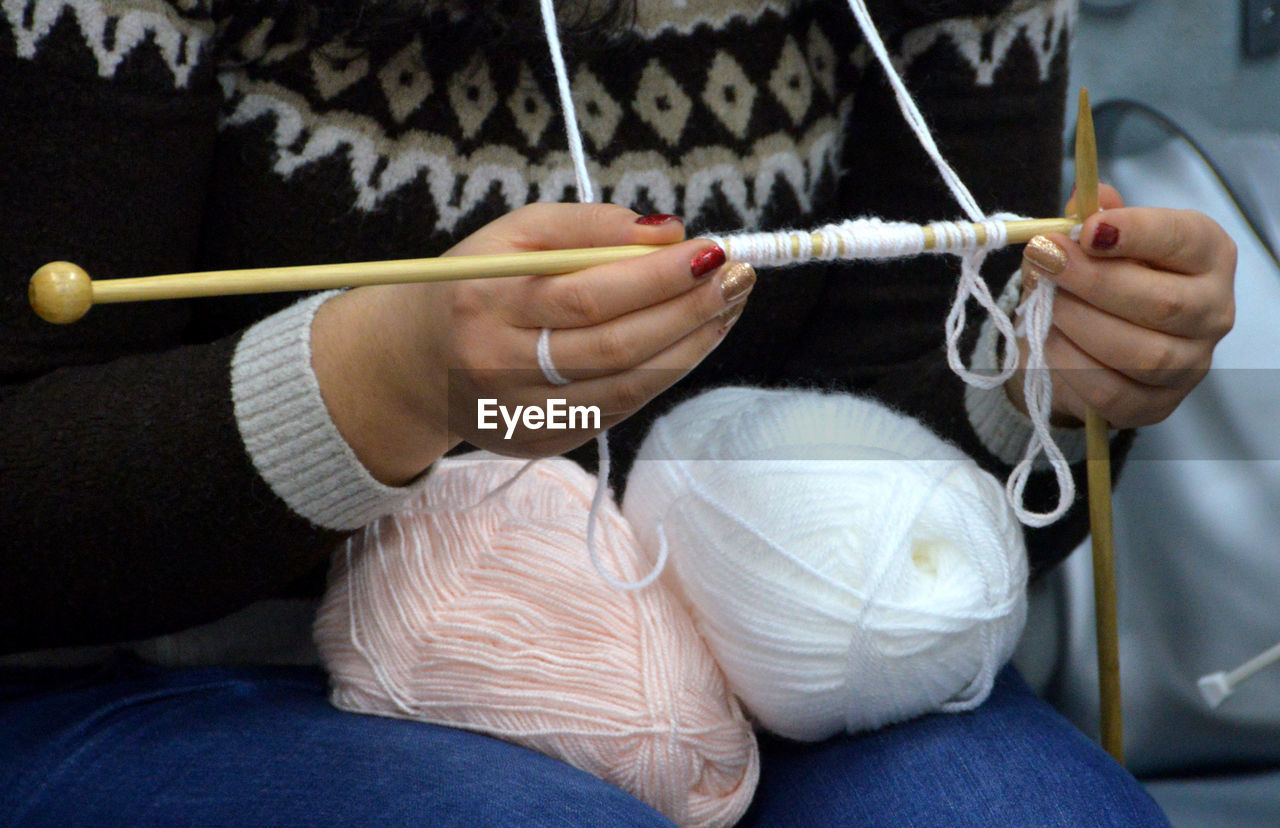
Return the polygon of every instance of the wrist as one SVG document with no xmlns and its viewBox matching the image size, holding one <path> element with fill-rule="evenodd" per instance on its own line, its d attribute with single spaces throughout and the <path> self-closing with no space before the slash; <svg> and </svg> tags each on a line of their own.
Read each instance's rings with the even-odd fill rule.
<svg viewBox="0 0 1280 828">
<path fill-rule="evenodd" d="M 444 363 L 422 356 L 415 329 L 396 308 L 395 290 L 376 288 L 349 291 L 326 302 L 317 312 L 311 328 L 312 364 L 330 418 L 359 461 L 379 483 L 401 487 L 419 475 L 458 441 L 447 433 L 445 372 L 434 367 Z"/>
</svg>

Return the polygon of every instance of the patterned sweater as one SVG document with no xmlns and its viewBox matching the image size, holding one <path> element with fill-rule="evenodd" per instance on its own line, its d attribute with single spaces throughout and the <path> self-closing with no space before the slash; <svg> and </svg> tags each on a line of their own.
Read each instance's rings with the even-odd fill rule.
<svg viewBox="0 0 1280 828">
<path fill-rule="evenodd" d="M 359 14 L 376 37 L 322 35 L 300 0 L 6 0 L 0 6 L 0 191 L 6 215 L 0 227 L 0 565 L 0 652 L 144 638 L 216 619 L 264 598 L 315 593 L 328 553 L 344 533 L 396 508 L 412 491 L 381 486 L 365 472 L 328 418 L 309 360 L 309 324 L 319 299 L 276 295 L 102 306 L 71 327 L 36 320 L 26 304 L 26 281 L 37 266 L 54 258 L 76 261 L 97 279 L 171 272 L 435 255 L 496 216 L 533 200 L 572 200 L 576 195 L 547 51 L 539 39 L 496 43 L 476 31 L 461 0 L 425 0 L 413 27 L 376 26 L 392 0 L 369 0 Z M 684 217 L 691 232 L 817 225 L 860 213 L 910 221 L 954 217 L 959 213 L 908 131 L 842 0 L 640 0 L 633 28 L 607 43 L 569 43 L 571 84 L 595 183 L 605 200 Z M 944 365 L 942 322 L 955 285 L 953 261 L 803 267 L 761 277 L 746 311 L 725 342 L 683 382 L 612 433 L 621 476 L 650 419 L 685 394 L 727 383 L 838 388 L 874 395 L 919 418 L 1003 479 L 1029 433 L 1000 391 L 970 395 Z M 873 14 L 945 151 L 984 207 L 1045 216 L 1058 212 L 1061 117 L 1073 0 L 900 0 L 873 4 Z M 1034 573 L 1044 572 L 1080 541 L 1084 528 L 1079 507 L 1055 527 L 1028 533 Z M 988 275 L 997 291 L 1017 265 L 1016 250 L 993 256 Z M 1057 492 L 1041 474 L 1030 501 L 1044 509 Z"/>
</svg>

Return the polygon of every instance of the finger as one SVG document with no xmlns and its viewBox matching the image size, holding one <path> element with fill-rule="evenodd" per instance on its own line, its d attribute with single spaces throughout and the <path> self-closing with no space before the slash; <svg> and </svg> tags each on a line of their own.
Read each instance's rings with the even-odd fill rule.
<svg viewBox="0 0 1280 828">
<path fill-rule="evenodd" d="M 1208 371 L 1213 346 L 1204 341 L 1175 336 L 1149 329 L 1102 311 L 1064 291 L 1056 296 L 1054 308 L 1054 326 L 1076 347 L 1098 362 L 1142 385 L 1190 390 Z"/>
<path fill-rule="evenodd" d="M 1148 208 L 1125 208 L 1100 212 L 1085 221 L 1080 235 L 1081 246 L 1093 256 L 1109 258 L 1128 258 L 1143 262 L 1159 269 L 1182 274 L 1200 274 L 1222 269 L 1228 255 L 1234 255 L 1234 245 L 1218 225 L 1197 211 Z"/>
<path fill-rule="evenodd" d="M 551 250 L 639 244 L 673 244 L 684 239 L 684 226 L 678 217 L 665 215 L 642 216 L 620 205 L 600 203 L 582 204 L 540 202 L 524 206 L 487 224 L 483 231 L 469 236 L 443 255 L 467 255 L 534 250 Z"/>
<path fill-rule="evenodd" d="M 708 321 L 671 346 L 636 367 L 611 375 L 584 380 L 568 386 L 578 399 L 588 399 L 600 406 L 606 418 L 622 419 L 630 415 L 690 372 L 722 341 L 739 317 L 744 306 L 740 303 L 725 310 L 724 314 Z"/>
<path fill-rule="evenodd" d="M 618 373 L 641 364 L 665 350 L 711 320 L 720 317 L 727 309 L 745 302 L 756 280 L 755 270 L 744 262 L 733 262 L 723 266 L 693 289 L 667 301 L 645 307 L 598 325 L 558 329 L 552 335 L 553 359 L 563 377 L 576 380 Z"/>
<path fill-rule="evenodd" d="M 1112 428 L 1129 428 L 1149 425 L 1168 417 L 1185 395 L 1185 390 L 1144 385 L 1095 360 L 1055 327 L 1046 341 L 1046 359 L 1052 365 L 1051 376 L 1054 387 L 1054 408 L 1068 411 L 1082 422 L 1090 410 L 1097 412 Z"/>
<path fill-rule="evenodd" d="M 584 443 L 601 430 L 610 428 L 629 417 L 645 404 L 681 379 L 721 342 L 740 314 L 744 303 L 737 303 L 643 365 L 615 374 L 574 382 L 566 386 L 548 388 L 544 383 L 509 391 L 501 426 L 490 415 L 486 432 L 501 433 L 501 453 L 512 456 L 533 457 L 559 453 Z M 536 419 L 532 428 L 520 421 L 508 437 L 497 429 L 512 427 L 507 418 L 529 406 L 550 413 L 554 398 L 558 415 L 557 428 L 549 427 L 550 415 Z"/>
<path fill-rule="evenodd" d="M 517 327 L 565 329 L 599 325 L 636 311 L 661 304 L 699 288 L 712 277 L 725 260 L 724 251 L 712 242 L 704 239 L 689 241 L 641 256 L 564 275 L 533 278 L 522 289 L 508 294 L 502 315 Z"/>
<path fill-rule="evenodd" d="M 1114 209 L 1125 206 L 1124 201 L 1119 192 L 1112 186 L 1101 183 L 1098 186 L 1099 205 L 1101 209 Z M 1064 210 L 1064 215 L 1073 216 L 1078 212 L 1076 190 L 1074 187 Z"/>
<path fill-rule="evenodd" d="M 1049 278 L 1059 287 L 1100 310 L 1154 331 L 1187 338 L 1206 339 L 1215 342 L 1230 331 L 1234 307 L 1229 279 L 1215 279 L 1208 275 L 1190 276 L 1156 270 L 1136 261 L 1093 258 L 1060 233 L 1034 238 L 1024 249 L 1024 283 L 1033 283 L 1039 278 Z"/>
</svg>

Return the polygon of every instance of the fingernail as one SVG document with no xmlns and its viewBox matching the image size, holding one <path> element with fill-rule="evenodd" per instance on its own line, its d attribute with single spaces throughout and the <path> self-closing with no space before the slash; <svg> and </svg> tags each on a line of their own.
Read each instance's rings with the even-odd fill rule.
<svg viewBox="0 0 1280 828">
<path fill-rule="evenodd" d="M 692 275 L 696 278 L 702 277 L 724 264 L 726 258 L 724 250 L 718 246 L 714 246 L 703 251 L 693 257 L 690 264 Z"/>
<path fill-rule="evenodd" d="M 651 214 L 636 219 L 635 223 L 642 225 L 647 225 L 651 226 L 667 224 L 673 222 L 678 222 L 682 223 L 682 218 L 678 216 L 670 214 Z"/>
<path fill-rule="evenodd" d="M 1113 248 L 1117 245 L 1119 237 L 1119 229 L 1109 224 L 1102 222 L 1096 226 L 1095 231 L 1091 245 L 1093 249 L 1102 250 L 1109 250 Z"/>
<path fill-rule="evenodd" d="M 756 274 L 754 269 L 751 265 L 744 262 L 734 262 L 723 270 L 719 283 L 722 297 L 726 304 L 731 304 L 740 299 L 751 289 L 756 280 Z"/>
<path fill-rule="evenodd" d="M 1050 275 L 1058 275 L 1065 271 L 1069 262 L 1066 252 L 1058 245 L 1044 236 L 1038 235 L 1030 240 L 1024 249 L 1024 257 L 1034 265 Z"/>
<path fill-rule="evenodd" d="M 1035 291 L 1038 286 L 1039 275 L 1036 269 L 1033 267 L 1031 268 L 1023 268 L 1023 280 L 1022 284 L 1024 296 Z"/>
</svg>

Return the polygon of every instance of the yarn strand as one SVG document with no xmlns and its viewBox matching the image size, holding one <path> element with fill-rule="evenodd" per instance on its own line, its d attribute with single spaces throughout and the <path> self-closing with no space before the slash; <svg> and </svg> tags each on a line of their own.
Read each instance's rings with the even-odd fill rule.
<svg viewBox="0 0 1280 828">
<path fill-rule="evenodd" d="M 557 80 L 562 114 L 564 119 L 570 153 L 573 160 L 580 202 L 593 202 L 595 198 L 587 168 L 585 152 L 573 102 L 566 68 L 555 19 L 553 0 L 539 0 L 544 28 Z M 652 571 L 640 580 L 633 582 L 621 581 L 606 571 L 600 561 L 595 541 L 595 531 L 608 489 L 610 462 L 607 429 L 597 435 L 598 467 L 595 492 L 588 515 L 586 538 L 589 556 L 593 567 L 602 578 L 616 588 L 626 590 L 638 590 L 650 585 L 660 574 L 666 560 L 665 547 Z M 568 384 L 556 381 L 562 378 L 551 363 L 547 341 L 548 330 L 544 329 L 538 343 L 537 357 L 544 374 L 555 384 Z"/>
<path fill-rule="evenodd" d="M 668 557 L 668 547 L 665 541 L 661 542 L 656 562 L 650 571 L 638 580 L 630 582 L 620 580 L 608 572 L 601 561 L 596 543 L 596 529 L 608 489 L 608 481 L 611 464 L 606 430 L 597 436 L 598 466 L 596 485 L 587 519 L 586 540 L 589 558 L 598 575 L 615 588 L 628 591 L 642 589 L 650 585 L 661 575 Z"/>
<path fill-rule="evenodd" d="M 921 145 L 938 169 L 949 189 L 971 220 L 980 221 L 985 218 L 985 214 L 959 176 L 942 155 L 923 116 L 906 87 L 896 68 L 863 0 L 849 0 L 849 5 L 865 39 L 882 67 L 893 90 L 904 118 Z"/>
<path fill-rule="evenodd" d="M 980 272 L 989 252 L 1008 243 L 1006 220 L 1019 218 L 1005 215 L 988 216 L 939 149 L 924 118 L 892 60 L 864 0 L 849 0 L 850 9 L 893 89 L 901 114 L 971 223 L 937 222 L 929 225 L 935 239 L 931 251 L 959 255 L 961 270 L 955 296 L 945 322 L 948 367 L 966 383 L 990 391 L 1009 381 L 1017 371 L 1020 354 L 1013 322 L 997 303 Z M 815 230 L 732 234 L 709 237 L 724 249 L 727 257 L 761 266 L 796 264 L 815 260 L 899 258 L 926 252 L 924 228 L 911 224 L 862 218 L 826 225 Z M 1074 500 L 1075 486 L 1064 456 L 1054 441 L 1048 423 L 1052 386 L 1042 353 L 1049 322 L 1032 326 L 1027 373 L 1028 414 L 1033 427 L 1024 458 L 1008 477 L 1006 491 L 1018 519 L 1029 526 L 1044 526 L 1062 516 Z M 553 0 L 540 0 L 543 24 L 557 80 L 560 102 L 581 202 L 595 199 L 555 19 Z M 985 376 L 968 368 L 958 349 L 967 321 L 967 304 L 973 298 L 988 314 L 1003 341 L 1003 358 L 998 373 Z M 1057 477 L 1058 503 L 1047 513 L 1035 513 L 1025 507 L 1022 496 L 1035 460 L 1043 452 Z M 1029 308 L 1038 320 L 1047 320 L 1052 311 L 1052 285 L 1046 285 Z M 589 518 L 588 543 L 594 566 L 602 577 L 614 583 L 595 558 L 593 532 L 598 506 L 594 504 Z M 657 569 L 628 588 L 639 588 L 656 578 L 666 555 L 660 555 Z M 607 457 L 607 430 L 597 437 L 602 461 Z M 597 478 L 598 493 L 607 490 L 607 469 Z M 984 228 L 984 240 L 979 244 L 975 224 Z"/>
<path fill-rule="evenodd" d="M 1051 317 L 1053 286 L 1042 283 L 1037 289 L 1039 295 L 1031 309 L 1043 323 L 1031 327 L 1028 332 L 1030 357 L 1027 368 L 1028 385 L 1025 394 L 1033 430 L 1023 459 L 1009 475 L 1006 491 L 1019 520 L 1030 526 L 1043 527 L 1060 518 L 1074 501 L 1075 487 L 1065 457 L 1049 431 L 1049 411 L 1052 394 L 1052 381 L 1043 358 L 1043 348 Z M 991 390 L 1009 380 L 1016 370 L 1019 353 L 1010 318 L 997 305 L 980 275 L 981 267 L 991 246 L 984 245 L 987 249 L 963 256 L 961 277 L 955 300 L 947 319 L 948 364 L 967 384 Z M 897 70 L 863 0 L 849 0 L 849 5 L 865 38 L 883 69 L 905 119 L 957 201 L 974 222 L 984 220 L 985 214 L 953 168 L 942 155 L 920 111 Z M 1006 344 L 1004 361 L 998 374 L 988 377 L 979 376 L 965 367 L 958 351 L 957 344 L 965 324 L 965 305 L 972 296 L 988 313 Z M 1026 484 L 1036 457 L 1043 451 L 1055 472 L 1058 488 L 1058 502 L 1048 513 L 1035 513 L 1026 508 L 1023 498 Z"/>
<path fill-rule="evenodd" d="M 1068 461 L 1048 430 L 1052 396 L 1052 382 L 1044 354 L 1044 345 L 1052 322 L 1055 288 L 1048 280 L 1042 279 L 1024 304 L 1022 312 L 1026 330 L 1029 351 L 1024 383 L 1024 395 L 1033 430 L 1023 458 L 1010 473 L 1006 483 L 1006 492 L 1019 519 L 1025 525 L 1036 527 L 1046 526 L 1061 518 L 1075 498 L 1075 484 Z M 1024 505 L 1024 493 L 1036 459 L 1042 452 L 1054 471 L 1059 493 L 1057 505 L 1047 513 L 1030 512 Z"/>
<path fill-rule="evenodd" d="M 573 160 L 580 202 L 592 202 L 596 199 L 587 169 L 582 137 L 572 100 L 571 90 L 554 12 L 553 0 L 540 0 L 541 15 L 545 34 L 554 68 L 570 153 Z"/>
</svg>

